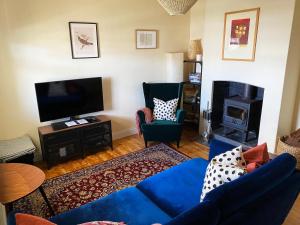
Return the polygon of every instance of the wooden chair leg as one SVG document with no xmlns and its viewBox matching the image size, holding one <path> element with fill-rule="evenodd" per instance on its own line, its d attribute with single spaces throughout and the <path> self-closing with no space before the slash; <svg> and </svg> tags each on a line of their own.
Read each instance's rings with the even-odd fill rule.
<svg viewBox="0 0 300 225">
<path fill-rule="evenodd" d="M 144 138 L 145 147 L 147 148 L 148 147 L 148 143 Z"/>
<path fill-rule="evenodd" d="M 177 140 L 177 148 L 181 147 L 180 146 L 180 140 Z"/>
</svg>

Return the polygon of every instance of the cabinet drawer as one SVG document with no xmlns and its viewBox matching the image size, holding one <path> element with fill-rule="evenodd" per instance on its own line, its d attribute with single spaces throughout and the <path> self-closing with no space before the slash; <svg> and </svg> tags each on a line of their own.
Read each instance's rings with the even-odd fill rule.
<svg viewBox="0 0 300 225">
<path fill-rule="evenodd" d="M 78 138 L 78 132 L 74 131 L 68 131 L 70 132 L 58 133 L 51 135 L 49 135 L 45 136 L 44 141 L 45 142 L 49 145 L 51 144 L 55 144 L 65 142 L 69 142 Z"/>
<path fill-rule="evenodd" d="M 85 138 L 90 137 L 107 133 L 110 133 L 111 127 L 110 122 L 107 122 L 103 123 L 95 125 L 88 127 L 82 129 L 82 134 Z"/>
</svg>

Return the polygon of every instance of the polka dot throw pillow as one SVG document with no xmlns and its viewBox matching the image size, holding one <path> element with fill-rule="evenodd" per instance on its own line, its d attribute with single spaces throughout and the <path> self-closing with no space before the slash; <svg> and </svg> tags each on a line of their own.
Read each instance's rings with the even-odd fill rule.
<svg viewBox="0 0 300 225">
<path fill-rule="evenodd" d="M 234 180 L 246 174 L 245 168 L 246 164 L 242 152 L 242 145 L 232 150 L 228 151 L 213 158 L 209 164 L 207 168 L 201 195 L 200 202 L 203 201 L 207 193 L 220 186 L 224 184 Z"/>
<path fill-rule="evenodd" d="M 155 120 L 167 120 L 176 121 L 176 115 L 175 115 L 178 103 L 178 98 L 170 100 L 166 102 L 162 100 L 155 98 L 153 98 L 154 105 L 153 116 Z"/>
<path fill-rule="evenodd" d="M 246 166 L 246 162 L 243 156 L 242 147 L 243 146 L 239 146 L 231 150 L 216 156 L 211 160 L 217 163 L 225 165 L 233 165 L 241 167 L 245 167 Z"/>
</svg>

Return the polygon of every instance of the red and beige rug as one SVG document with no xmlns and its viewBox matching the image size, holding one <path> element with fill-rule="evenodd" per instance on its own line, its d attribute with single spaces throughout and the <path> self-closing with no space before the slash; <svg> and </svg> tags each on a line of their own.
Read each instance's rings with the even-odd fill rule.
<svg viewBox="0 0 300 225">
<path fill-rule="evenodd" d="M 56 214 L 58 214 L 80 206 L 116 191 L 135 185 L 146 178 L 167 169 L 184 161 L 190 158 L 164 144 L 159 144 L 142 150 L 96 165 L 74 172 L 45 181 L 43 187 Z M 47 206 L 39 192 L 35 192 L 24 198 L 17 201 L 13 204 L 14 210 L 20 211 L 47 218 L 50 216 Z"/>
</svg>

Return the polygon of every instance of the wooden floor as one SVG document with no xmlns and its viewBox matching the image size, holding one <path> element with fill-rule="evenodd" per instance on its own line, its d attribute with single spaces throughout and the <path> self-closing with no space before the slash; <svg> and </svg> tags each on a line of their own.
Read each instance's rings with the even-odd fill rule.
<svg viewBox="0 0 300 225">
<path fill-rule="evenodd" d="M 45 164 L 41 162 L 36 164 L 45 172 L 47 180 L 48 179 L 65 174 L 71 172 L 109 160 L 144 148 L 144 143 L 142 138 L 137 135 L 133 135 L 128 137 L 113 141 L 114 149 L 112 150 L 108 149 L 100 152 L 96 154 L 88 156 L 84 159 L 79 159 L 71 161 L 55 166 L 48 171 Z M 189 130 L 184 132 L 183 136 L 182 141 L 179 148 L 177 148 L 175 143 L 171 144 L 172 147 L 185 154 L 192 158 L 201 157 L 207 159 L 209 150 L 206 146 L 202 145 L 195 141 L 196 134 L 193 131 Z M 284 224 L 285 225 L 300 225 L 300 195 Z"/>
</svg>

